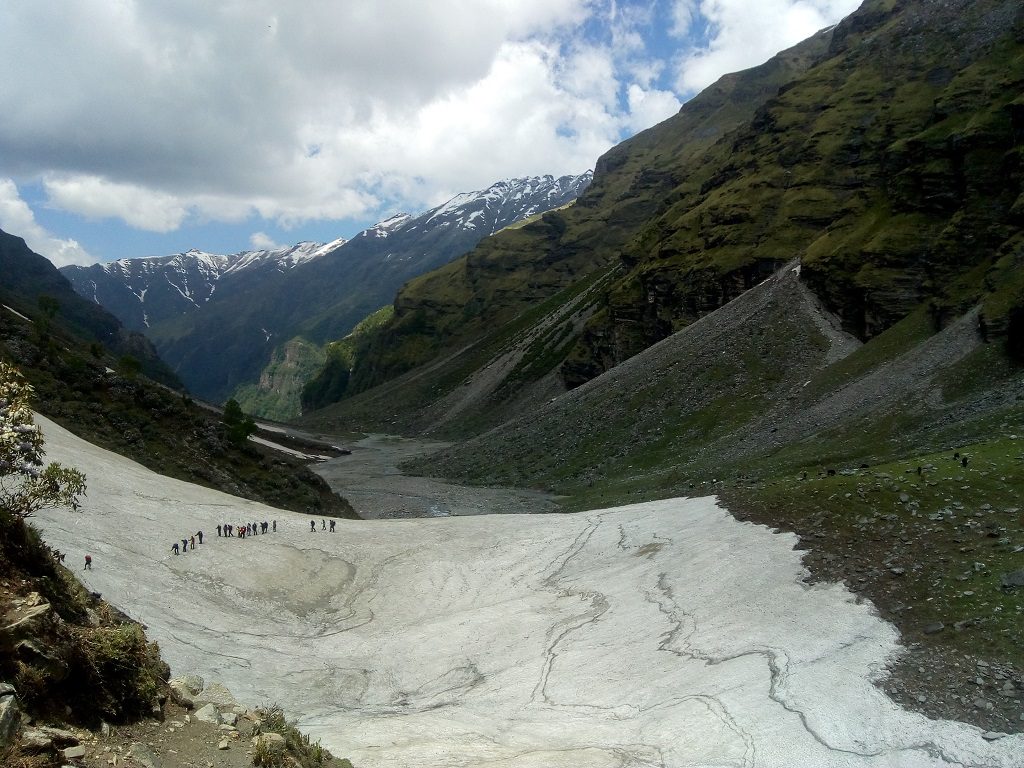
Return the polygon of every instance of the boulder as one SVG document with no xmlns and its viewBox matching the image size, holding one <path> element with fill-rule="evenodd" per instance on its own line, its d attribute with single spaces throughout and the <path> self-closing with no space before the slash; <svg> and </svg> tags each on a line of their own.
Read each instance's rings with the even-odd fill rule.
<svg viewBox="0 0 1024 768">
<path fill-rule="evenodd" d="M 40 729 L 27 729 L 22 732 L 20 741 L 22 749 L 26 752 L 32 754 L 38 754 L 52 750 L 55 746 L 52 738 Z"/>
<path fill-rule="evenodd" d="M 233 726 L 237 726 L 238 715 L 232 711 L 228 713 L 222 713 L 222 722 L 228 725 Z"/>
<path fill-rule="evenodd" d="M 203 706 L 194 713 L 194 718 L 199 721 L 219 725 L 221 722 L 221 714 L 219 708 L 214 704 L 210 703 Z"/>
<path fill-rule="evenodd" d="M 13 694 L 8 694 L 0 697 L 0 754 L 4 751 L 10 743 L 14 733 L 20 724 L 21 714 L 17 699 Z"/>
<path fill-rule="evenodd" d="M 65 760 L 75 760 L 84 758 L 87 753 L 86 747 L 80 745 L 70 747 L 63 749 L 63 756 Z"/>
<path fill-rule="evenodd" d="M 187 709 L 192 709 L 195 707 L 193 698 L 194 694 L 188 685 L 182 679 L 172 679 L 169 683 L 172 700 L 178 705 Z"/>
<path fill-rule="evenodd" d="M 1008 591 L 1017 588 L 1024 588 L 1024 569 L 1004 574 L 1001 577 L 1001 585 L 1002 589 Z"/>
<path fill-rule="evenodd" d="M 25 606 L 13 611 L 8 615 L 13 620 L 4 626 L 0 627 L 0 647 L 9 650 L 14 648 L 22 641 L 39 635 L 43 629 L 43 625 L 52 614 L 51 606 L 45 602 L 37 605 Z"/>
<path fill-rule="evenodd" d="M 193 674 L 188 674 L 179 678 L 193 696 L 199 694 L 203 689 L 205 685 L 204 679 L 200 676 Z"/>
<path fill-rule="evenodd" d="M 204 688 L 194 698 L 194 703 L 196 707 L 201 707 L 207 704 L 214 704 L 221 709 L 226 709 L 235 707 L 237 703 L 230 691 L 220 683 L 212 683 Z"/>
</svg>

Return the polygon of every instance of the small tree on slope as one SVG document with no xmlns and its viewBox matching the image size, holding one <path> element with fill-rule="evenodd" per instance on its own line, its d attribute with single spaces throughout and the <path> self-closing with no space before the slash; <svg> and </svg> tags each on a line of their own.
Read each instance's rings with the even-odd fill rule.
<svg viewBox="0 0 1024 768">
<path fill-rule="evenodd" d="M 19 518 L 24 519 L 41 509 L 49 507 L 67 507 L 77 509 L 79 496 L 85 493 L 85 474 L 75 469 L 62 467 L 59 463 L 43 464 L 43 436 L 40 429 L 34 422 L 29 400 L 32 389 L 13 366 L 0 361 L 0 507 Z"/>
</svg>

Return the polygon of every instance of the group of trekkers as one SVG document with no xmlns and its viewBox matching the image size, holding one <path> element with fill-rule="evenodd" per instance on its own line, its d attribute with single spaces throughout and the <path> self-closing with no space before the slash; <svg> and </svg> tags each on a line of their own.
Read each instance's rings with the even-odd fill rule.
<svg viewBox="0 0 1024 768">
<path fill-rule="evenodd" d="M 252 522 L 237 526 L 230 524 L 218 524 L 216 528 L 218 537 L 236 537 L 240 539 L 255 535 L 277 532 L 277 520 L 272 521 Z M 197 541 L 200 546 L 203 542 L 203 533 L 200 529 L 194 534 L 173 543 L 171 549 L 174 555 L 184 554 L 190 549 L 195 550 Z M 336 520 L 321 519 L 321 530 L 336 532 Z M 310 520 L 310 532 L 316 532 L 317 528 L 315 520 Z M 87 562 L 91 559 L 87 557 Z"/>
<path fill-rule="evenodd" d="M 237 527 L 232 524 L 218 524 L 216 528 L 218 537 L 236 537 L 240 539 L 261 533 L 265 534 L 271 531 L 277 532 L 277 520 L 269 522 L 265 521 L 260 523 L 254 522 L 244 524 Z M 197 542 L 202 546 L 204 533 L 200 530 L 186 538 L 181 538 L 180 543 L 175 541 L 171 548 L 174 555 L 183 554 L 190 549 L 194 550 Z"/>
</svg>

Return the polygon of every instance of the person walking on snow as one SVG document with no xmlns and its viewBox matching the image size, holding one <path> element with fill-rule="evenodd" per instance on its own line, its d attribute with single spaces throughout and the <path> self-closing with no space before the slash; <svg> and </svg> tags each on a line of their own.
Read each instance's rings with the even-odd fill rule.
<svg viewBox="0 0 1024 768">
<path fill-rule="evenodd" d="M 277 528 L 277 525 L 276 520 L 273 520 L 272 523 L 272 531 L 275 532 L 276 532 Z"/>
<path fill-rule="evenodd" d="M 188 548 L 188 540 L 184 538 L 181 540 L 182 544 L 182 552 L 186 552 Z"/>
<path fill-rule="evenodd" d="M 198 538 L 198 539 L 200 546 L 203 542 L 203 533 L 200 529 L 196 534 Z"/>
<path fill-rule="evenodd" d="M 216 527 L 218 537 L 221 537 L 222 533 L 222 527 L 219 523 Z"/>
<path fill-rule="evenodd" d="M 84 570 L 92 570 L 92 560 L 91 555 L 87 554 L 85 556 L 85 561 Z"/>
<path fill-rule="evenodd" d="M 175 556 L 179 556 L 179 546 L 177 542 L 176 540 L 172 547 L 172 550 Z"/>
<path fill-rule="evenodd" d="M 315 526 L 315 522 L 314 520 L 310 520 L 311 532 L 315 532 L 316 531 Z"/>
<path fill-rule="evenodd" d="M 335 527 L 336 521 L 332 519 L 330 522 L 329 527 L 330 532 L 335 532 Z"/>
<path fill-rule="evenodd" d="M 190 549 L 194 550 L 195 548 L 195 536 L 193 535 L 189 537 L 190 541 Z"/>
</svg>

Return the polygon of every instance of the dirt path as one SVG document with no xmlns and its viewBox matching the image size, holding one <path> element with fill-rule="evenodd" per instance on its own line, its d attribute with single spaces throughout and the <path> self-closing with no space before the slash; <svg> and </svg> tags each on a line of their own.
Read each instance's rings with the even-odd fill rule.
<svg viewBox="0 0 1024 768">
<path fill-rule="evenodd" d="M 405 476 L 398 467 L 402 462 L 446 447 L 446 443 L 415 440 L 382 435 L 370 435 L 350 445 L 351 455 L 334 458 L 310 467 L 328 482 L 332 489 L 347 498 L 363 519 L 385 519 L 495 514 L 527 514 L 555 512 L 559 509 L 554 497 L 546 493 L 521 489 L 461 486 L 426 477 Z"/>
</svg>

